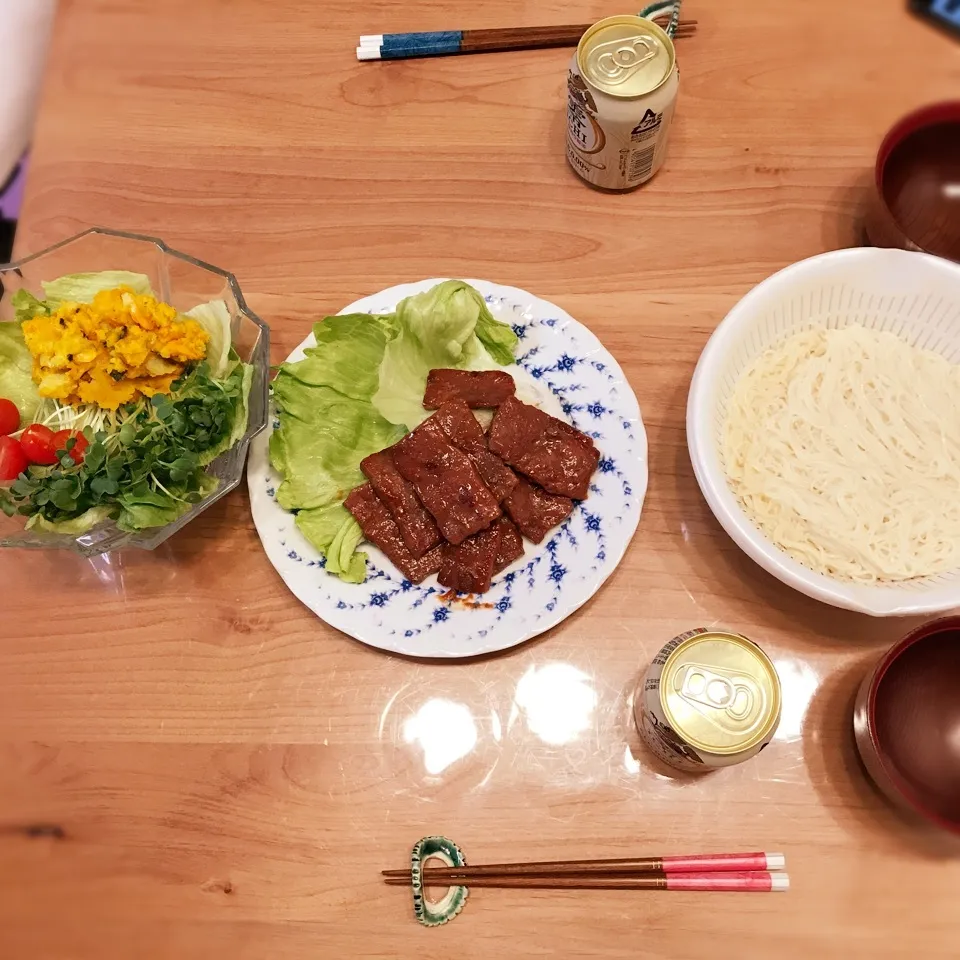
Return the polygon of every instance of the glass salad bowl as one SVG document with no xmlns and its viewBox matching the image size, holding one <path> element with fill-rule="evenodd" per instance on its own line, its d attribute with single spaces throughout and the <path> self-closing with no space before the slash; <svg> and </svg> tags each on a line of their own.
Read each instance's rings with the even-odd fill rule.
<svg viewBox="0 0 960 960">
<path fill-rule="evenodd" d="M 232 446 L 204 465 L 207 475 L 217 480 L 216 487 L 167 524 L 134 530 L 123 529 L 112 519 L 103 520 L 81 533 L 53 532 L 27 527 L 25 516 L 0 514 L 0 547 L 67 549 L 89 556 L 128 547 L 152 550 L 233 489 L 241 481 L 250 440 L 265 427 L 268 413 L 269 327 L 247 307 L 236 278 L 228 272 L 173 249 L 157 238 L 95 227 L 17 261 L 0 266 L 0 323 L 17 320 L 15 297 L 21 290 L 43 300 L 43 282 L 73 274 L 124 271 L 147 276 L 154 296 L 183 314 L 210 301 L 222 301 L 227 312 L 220 311 L 222 332 L 229 316 L 230 344 L 240 360 L 250 365 L 246 431 L 239 418 Z M 228 356 L 224 345 L 223 360 Z"/>
</svg>

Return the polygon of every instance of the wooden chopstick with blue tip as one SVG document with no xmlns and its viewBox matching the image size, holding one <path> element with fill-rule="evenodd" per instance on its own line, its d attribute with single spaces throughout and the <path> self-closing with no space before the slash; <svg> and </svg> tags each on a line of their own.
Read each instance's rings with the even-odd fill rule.
<svg viewBox="0 0 960 960">
<path fill-rule="evenodd" d="M 571 46 L 576 46 L 583 34 L 592 24 L 583 24 L 422 32 L 370 35 L 361 36 L 357 52 L 357 60 L 375 60 L 398 59 Z M 696 31 L 697 20 L 681 20 L 674 39 L 688 37 Z"/>
</svg>

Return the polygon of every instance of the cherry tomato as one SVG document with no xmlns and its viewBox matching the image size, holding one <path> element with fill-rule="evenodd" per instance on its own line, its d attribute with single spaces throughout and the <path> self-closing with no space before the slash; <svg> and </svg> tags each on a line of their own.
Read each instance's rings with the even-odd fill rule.
<svg viewBox="0 0 960 960">
<path fill-rule="evenodd" d="M 19 441 L 9 436 L 0 436 L 0 483 L 6 483 L 14 480 L 27 469 L 28 461 Z"/>
<path fill-rule="evenodd" d="M 58 453 L 66 450 L 68 440 L 73 437 L 75 441 L 74 445 L 68 452 L 68 454 L 77 466 L 82 463 L 89 443 L 85 436 L 79 432 L 64 429 L 55 433 L 54 438 L 55 449 Z"/>
<path fill-rule="evenodd" d="M 31 424 L 21 433 L 20 441 L 23 451 L 31 463 L 41 465 L 52 465 L 57 463 L 57 448 L 54 438 L 54 432 L 49 428 L 41 424 Z"/>
<path fill-rule="evenodd" d="M 14 403 L 8 399 L 0 398 L 0 436 L 4 435 L 8 435 L 17 431 L 20 425 L 20 415 L 18 409 Z"/>
</svg>

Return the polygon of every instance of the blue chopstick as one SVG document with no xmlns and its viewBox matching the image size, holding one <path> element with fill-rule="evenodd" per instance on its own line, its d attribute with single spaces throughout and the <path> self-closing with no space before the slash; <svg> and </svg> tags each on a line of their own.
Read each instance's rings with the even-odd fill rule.
<svg viewBox="0 0 960 960">
<path fill-rule="evenodd" d="M 421 56 L 435 56 L 460 53 L 464 31 L 448 31 L 416 32 L 362 36 L 357 51 L 358 59 L 402 59 Z"/>
</svg>

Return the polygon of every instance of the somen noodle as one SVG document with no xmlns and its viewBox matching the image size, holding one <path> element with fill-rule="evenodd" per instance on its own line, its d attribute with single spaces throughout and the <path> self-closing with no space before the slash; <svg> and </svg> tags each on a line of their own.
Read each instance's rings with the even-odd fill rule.
<svg viewBox="0 0 960 960">
<path fill-rule="evenodd" d="M 730 398 L 721 435 L 721 453 L 730 486 L 747 514 L 772 541 L 808 568 L 832 576 L 860 582 L 896 581 L 933 575 L 960 567 L 960 368 L 932 351 L 915 348 L 891 333 L 850 326 L 840 330 L 813 329 L 791 336 L 760 356 L 739 379 Z"/>
</svg>

